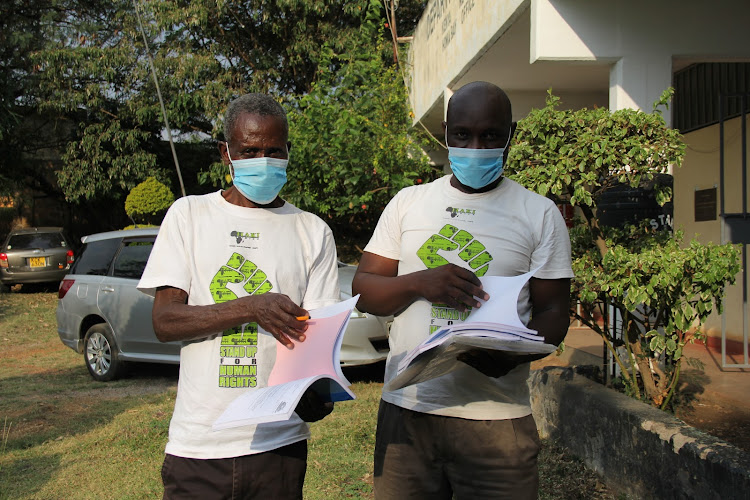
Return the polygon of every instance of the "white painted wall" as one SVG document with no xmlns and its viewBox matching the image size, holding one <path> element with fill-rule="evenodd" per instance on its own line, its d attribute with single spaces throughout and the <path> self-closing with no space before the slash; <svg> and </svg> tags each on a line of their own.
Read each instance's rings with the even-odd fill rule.
<svg viewBox="0 0 750 500">
<path fill-rule="evenodd" d="M 426 116 L 445 106 L 443 93 L 446 88 L 455 89 L 467 80 L 482 79 L 499 83 L 506 90 L 544 91 L 550 86 L 561 86 L 566 90 L 592 90 L 590 68 L 585 63 L 606 67 L 610 77 L 600 90 L 609 92 L 608 105 L 610 109 L 636 108 L 651 111 L 653 103 L 672 82 L 673 72 L 691 62 L 750 60 L 750 28 L 748 24 L 749 0 L 724 0 L 711 2 L 689 0 L 431 0 L 416 30 L 410 50 L 412 105 L 416 120 L 431 120 Z M 519 34 L 512 28 L 523 26 Z M 431 117 L 433 127 L 437 117 Z"/>
<path fill-rule="evenodd" d="M 610 109 L 635 108 L 650 112 L 654 101 L 672 84 L 673 60 L 710 60 L 750 57 L 750 30 L 748 26 L 748 0 L 724 0 L 717 2 L 691 0 L 531 0 L 530 61 L 570 61 L 585 60 L 610 61 L 614 63 L 610 75 Z M 664 115 L 669 124 L 670 115 Z"/>
<path fill-rule="evenodd" d="M 681 167 L 675 170 L 674 183 L 674 223 L 676 228 L 684 231 L 686 246 L 692 238 L 702 243 L 722 243 L 721 225 L 719 200 L 720 194 L 720 139 L 719 124 L 684 134 L 684 139 L 687 146 L 686 154 Z M 742 159 L 742 126 L 740 118 L 734 118 L 725 122 L 725 210 L 729 213 L 742 211 L 741 167 Z M 726 323 L 727 338 L 731 340 L 743 341 L 743 292 L 738 275 L 738 283 L 726 289 L 724 318 Z M 717 187 L 716 220 L 695 222 L 695 190 Z M 710 337 L 721 337 L 721 317 L 714 312 L 703 327 Z M 745 140 L 750 144 L 750 127 Z"/>
<path fill-rule="evenodd" d="M 628 56 L 650 55 L 711 58 L 720 57 L 747 57 L 750 38 L 747 0 L 723 0 L 709 2 L 698 0 L 531 0 L 532 25 L 530 61 L 545 60 L 614 60 Z"/>
<path fill-rule="evenodd" d="M 473 59 L 483 52 L 487 46 L 504 32 L 527 5 L 529 0 L 432 0 L 427 6 L 415 31 L 409 58 L 412 67 L 411 86 L 415 91 L 411 93 L 412 107 L 418 119 L 425 115 L 436 102 L 442 102 L 442 93 Z"/>
</svg>

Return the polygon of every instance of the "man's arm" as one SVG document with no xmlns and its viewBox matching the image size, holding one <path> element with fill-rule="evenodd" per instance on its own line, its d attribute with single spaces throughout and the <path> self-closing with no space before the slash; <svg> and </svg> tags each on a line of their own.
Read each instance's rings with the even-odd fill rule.
<svg viewBox="0 0 750 500">
<path fill-rule="evenodd" d="M 294 345 L 292 340 L 305 341 L 304 333 L 307 328 L 306 321 L 298 321 L 295 317 L 307 315 L 307 311 L 298 306 L 285 295 L 276 293 L 268 293 L 243 297 L 222 303 L 202 306 L 187 305 L 188 293 L 175 287 L 159 287 L 156 292 L 152 314 L 154 330 L 158 339 L 162 342 L 200 339 L 235 326 L 254 321 L 271 334 L 280 342 L 291 349 Z"/>
<path fill-rule="evenodd" d="M 538 331 L 539 335 L 544 337 L 546 343 L 558 345 L 562 342 L 567 332 L 570 322 L 570 278 L 554 279 L 539 279 L 531 277 L 529 284 L 532 308 L 530 321 L 528 327 Z"/>
<path fill-rule="evenodd" d="M 369 252 L 364 252 L 353 280 L 352 287 L 354 294 L 362 294 L 356 307 L 362 311 L 382 316 L 400 313 L 416 300 L 424 298 L 434 303 L 444 303 L 453 308 L 463 311 L 470 307 L 481 307 L 475 296 L 485 300 L 489 297 L 481 288 L 481 283 L 474 273 L 453 264 L 449 264 L 434 268 L 398 276 L 398 261 L 380 256 Z"/>
</svg>

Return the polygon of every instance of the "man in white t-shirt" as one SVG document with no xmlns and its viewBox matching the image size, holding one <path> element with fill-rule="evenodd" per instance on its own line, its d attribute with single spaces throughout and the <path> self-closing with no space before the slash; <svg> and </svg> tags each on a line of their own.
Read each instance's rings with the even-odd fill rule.
<svg viewBox="0 0 750 500">
<path fill-rule="evenodd" d="M 452 173 L 431 183 L 402 189 L 388 204 L 362 257 L 353 283 L 354 293 L 361 293 L 358 309 L 380 315 L 395 314 L 384 381 L 393 379 L 399 359 L 437 329 L 465 319 L 470 310 L 489 297 L 481 288 L 480 276 L 516 276 L 538 269 L 519 295 L 518 312 L 523 322 L 543 336 L 547 343 L 560 344 L 568 330 L 571 268 L 570 243 L 564 220 L 552 201 L 529 191 L 501 174 L 514 128 L 509 98 L 499 87 L 485 82 L 473 82 L 459 89 L 450 100 L 444 125 Z M 538 487 L 537 457 L 540 439 L 531 413 L 527 382 L 530 361 L 542 355 L 509 355 L 501 352 L 476 349 L 458 358 L 465 363 L 458 369 L 440 377 L 397 390 L 384 391 L 378 415 L 375 456 L 375 495 L 377 499 L 423 498 L 427 499 L 536 498 Z"/>
<path fill-rule="evenodd" d="M 211 425 L 233 399 L 245 392 L 266 386 L 275 359 L 277 342 L 293 349 L 295 342 L 304 342 L 307 310 L 334 304 L 339 300 L 337 257 L 331 229 L 318 217 L 297 208 L 277 196 L 285 182 L 289 148 L 286 112 L 269 95 L 249 94 L 230 102 L 225 118 L 225 141 L 218 144 L 222 159 L 228 167 L 234 183 L 228 190 L 177 199 L 166 215 L 138 289 L 155 296 L 152 321 L 159 341 L 183 341 L 177 394 L 162 471 L 165 498 L 251 498 L 302 499 L 309 431 L 306 421 L 318 420 L 330 412 L 333 406 L 321 404 L 308 392 L 293 417 L 286 421 L 212 431 Z"/>
</svg>

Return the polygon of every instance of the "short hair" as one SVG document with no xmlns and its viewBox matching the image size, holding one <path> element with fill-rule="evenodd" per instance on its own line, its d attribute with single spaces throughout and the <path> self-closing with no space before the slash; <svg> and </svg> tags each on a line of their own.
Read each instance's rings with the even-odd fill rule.
<svg viewBox="0 0 750 500">
<path fill-rule="evenodd" d="M 286 133 L 288 134 L 288 129 L 287 114 L 283 107 L 270 95 L 259 93 L 249 93 L 237 98 L 230 102 L 225 115 L 223 132 L 225 140 L 229 141 L 229 136 L 241 114 L 246 113 L 262 116 L 274 116 L 282 119 Z"/>
</svg>

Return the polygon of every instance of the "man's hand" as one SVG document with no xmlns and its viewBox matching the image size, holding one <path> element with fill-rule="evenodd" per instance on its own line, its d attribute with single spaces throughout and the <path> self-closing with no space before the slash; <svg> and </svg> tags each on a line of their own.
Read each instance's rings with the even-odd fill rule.
<svg viewBox="0 0 750 500">
<path fill-rule="evenodd" d="M 314 422 L 322 419 L 331 413 L 334 408 L 334 402 L 323 402 L 317 394 L 312 390 L 309 387 L 302 396 L 294 411 L 304 422 Z"/>
<path fill-rule="evenodd" d="M 527 356 L 502 351 L 483 349 L 472 349 L 458 355 L 457 359 L 467 364 L 489 377 L 498 378 L 507 374 L 514 368 L 520 364 L 527 361 Z"/>
<path fill-rule="evenodd" d="M 294 347 L 293 339 L 299 342 L 305 341 L 306 321 L 296 319 L 309 314 L 306 310 L 298 306 L 286 295 L 277 293 L 266 293 L 261 295 L 254 295 L 237 299 L 244 302 L 250 309 L 253 320 L 265 330 L 272 334 L 278 341 L 290 349 Z"/>
<path fill-rule="evenodd" d="M 481 307 L 476 297 L 486 301 L 489 297 L 482 289 L 480 279 L 471 271 L 452 264 L 448 264 L 399 276 L 398 271 L 399 261 L 364 252 L 352 283 L 353 294 L 362 294 L 357 304 L 358 310 L 382 316 L 400 313 L 416 300 L 423 298 L 431 302 L 445 304 L 462 312 L 471 307 Z"/>
<path fill-rule="evenodd" d="M 158 339 L 163 342 L 193 340 L 202 338 L 241 324 L 254 322 L 270 333 L 280 342 L 290 349 L 294 347 L 293 339 L 300 342 L 305 341 L 306 322 L 296 318 L 309 315 L 306 310 L 298 306 L 286 295 L 275 293 L 269 293 L 247 296 L 210 305 L 196 306 L 188 305 L 188 295 L 185 291 L 172 287 L 160 287 L 156 292 L 152 313 L 154 330 Z"/>
<path fill-rule="evenodd" d="M 448 264 L 438 267 L 417 272 L 411 276 L 419 281 L 419 287 L 424 298 L 434 303 L 442 303 L 463 312 L 469 308 L 478 308 L 481 304 L 475 297 L 485 300 L 489 298 L 488 294 L 482 290 L 480 280 L 473 272 L 453 264 Z"/>
</svg>

